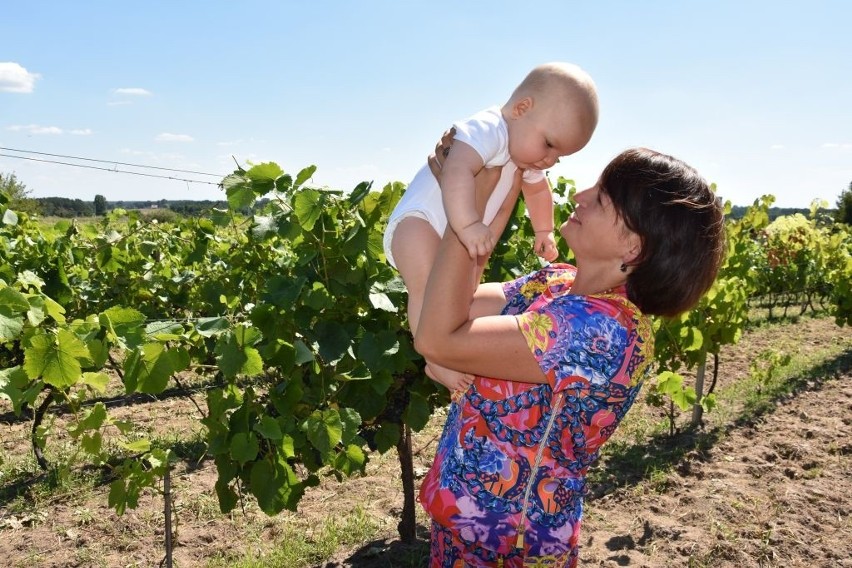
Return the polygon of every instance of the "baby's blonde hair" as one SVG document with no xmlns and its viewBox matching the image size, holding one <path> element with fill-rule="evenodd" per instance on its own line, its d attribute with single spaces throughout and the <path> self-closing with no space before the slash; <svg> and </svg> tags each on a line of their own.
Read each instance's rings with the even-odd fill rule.
<svg viewBox="0 0 852 568">
<path fill-rule="evenodd" d="M 524 97 L 543 98 L 548 102 L 556 103 L 563 102 L 573 105 L 583 112 L 581 113 L 589 122 L 592 128 L 596 125 L 598 117 L 598 100 L 596 87 L 590 75 L 577 65 L 564 62 L 552 62 L 535 66 L 514 90 L 509 101 L 511 103 Z"/>
</svg>

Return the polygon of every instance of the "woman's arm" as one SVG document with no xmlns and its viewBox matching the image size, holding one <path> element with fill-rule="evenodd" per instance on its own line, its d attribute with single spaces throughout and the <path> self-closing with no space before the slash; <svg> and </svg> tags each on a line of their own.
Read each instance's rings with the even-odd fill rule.
<svg viewBox="0 0 852 568">
<path fill-rule="evenodd" d="M 476 313 L 488 313 L 496 303 L 497 294 L 494 285 L 485 285 L 482 294 L 489 299 L 475 308 L 473 303 L 475 283 L 469 278 L 474 264 L 454 232 L 450 228 L 445 233 L 428 281 L 415 344 L 416 348 L 426 359 L 446 367 L 483 376 L 524 382 L 545 383 L 546 379 L 531 351 L 513 316 L 489 315 L 475 317 Z"/>
</svg>

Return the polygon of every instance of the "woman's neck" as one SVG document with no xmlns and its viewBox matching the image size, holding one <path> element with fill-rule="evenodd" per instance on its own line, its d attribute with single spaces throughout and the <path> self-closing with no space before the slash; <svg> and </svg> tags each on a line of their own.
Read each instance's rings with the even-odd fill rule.
<svg viewBox="0 0 852 568">
<path fill-rule="evenodd" d="M 571 293 L 577 295 L 582 295 L 599 294 L 626 284 L 627 278 L 627 273 L 620 271 L 617 267 L 601 266 L 586 266 L 582 267 L 578 264 L 574 281 L 571 287 Z"/>
</svg>

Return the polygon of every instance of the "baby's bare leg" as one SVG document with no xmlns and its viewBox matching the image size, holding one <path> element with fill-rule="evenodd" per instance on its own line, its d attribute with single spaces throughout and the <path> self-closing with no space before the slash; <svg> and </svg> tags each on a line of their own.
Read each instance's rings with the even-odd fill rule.
<svg viewBox="0 0 852 568">
<path fill-rule="evenodd" d="M 424 298 L 426 284 L 440 244 L 440 238 L 428 222 L 420 218 L 410 217 L 402 220 L 396 228 L 391 245 L 393 257 L 408 292 L 407 312 L 411 331 L 415 336 Z M 430 376 L 451 390 L 468 387 L 472 380 L 472 376 L 439 366 L 427 361 Z"/>
</svg>

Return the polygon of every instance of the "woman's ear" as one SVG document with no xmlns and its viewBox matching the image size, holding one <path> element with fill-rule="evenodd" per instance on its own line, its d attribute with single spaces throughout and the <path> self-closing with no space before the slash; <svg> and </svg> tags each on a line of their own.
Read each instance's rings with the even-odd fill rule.
<svg viewBox="0 0 852 568">
<path fill-rule="evenodd" d="M 631 231 L 626 238 L 626 251 L 622 258 L 622 262 L 627 265 L 632 264 L 635 259 L 639 257 L 642 251 L 642 245 L 641 238 L 635 233 Z"/>
</svg>

